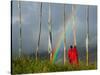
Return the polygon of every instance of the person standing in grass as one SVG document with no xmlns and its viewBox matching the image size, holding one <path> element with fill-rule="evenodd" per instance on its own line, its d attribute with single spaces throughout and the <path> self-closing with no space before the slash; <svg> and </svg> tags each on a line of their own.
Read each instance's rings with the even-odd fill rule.
<svg viewBox="0 0 100 75">
<path fill-rule="evenodd" d="M 73 50 L 72 44 L 68 50 L 68 55 L 67 53 L 69 62 L 71 65 L 73 63 L 72 58 L 72 48 Z"/>
<path fill-rule="evenodd" d="M 79 63 L 78 56 L 78 52 L 76 46 L 74 46 L 72 50 L 72 54 L 73 52 L 72 57 L 73 64 L 78 65 Z"/>
</svg>

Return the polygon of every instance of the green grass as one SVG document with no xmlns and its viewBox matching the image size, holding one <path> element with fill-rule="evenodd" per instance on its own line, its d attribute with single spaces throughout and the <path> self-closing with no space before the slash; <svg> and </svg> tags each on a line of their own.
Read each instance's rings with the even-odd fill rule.
<svg viewBox="0 0 100 75">
<path fill-rule="evenodd" d="M 73 66 L 68 63 L 64 64 L 66 65 L 60 64 L 52 64 L 48 61 L 50 60 L 44 59 L 42 60 L 38 59 L 37 63 L 33 58 L 27 57 L 20 57 L 22 58 L 18 58 L 12 59 L 12 74 L 16 74 L 27 73 L 25 74 L 30 73 L 39 73 L 52 72 L 56 72 L 60 71 L 58 72 L 63 71 L 69 71 L 84 70 L 89 70 L 96 69 L 97 65 L 96 67 L 96 63 L 92 64 L 89 64 L 89 66 L 86 66 L 85 63 L 81 62 L 80 61 L 80 66 L 76 67 L 78 66 Z"/>
</svg>

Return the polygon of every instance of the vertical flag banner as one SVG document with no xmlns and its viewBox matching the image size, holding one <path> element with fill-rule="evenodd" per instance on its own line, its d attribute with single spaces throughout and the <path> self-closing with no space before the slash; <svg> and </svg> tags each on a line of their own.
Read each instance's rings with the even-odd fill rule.
<svg viewBox="0 0 100 75">
<path fill-rule="evenodd" d="M 48 23 L 49 35 L 48 39 L 49 37 L 49 49 L 48 50 L 50 54 L 52 50 L 52 44 L 51 46 L 52 42 L 52 38 L 51 25 L 51 8 L 49 3 L 49 12 Z"/>
<path fill-rule="evenodd" d="M 66 30 L 65 17 L 65 3 L 64 6 L 64 66 L 66 62 Z"/>
<path fill-rule="evenodd" d="M 50 55 L 50 63 L 52 60 L 52 33 L 51 29 L 52 31 L 51 22 L 51 7 L 49 3 L 49 10 L 48 23 L 48 27 L 49 31 L 48 40 L 48 51 Z"/>
<path fill-rule="evenodd" d="M 87 17 L 86 22 L 86 32 L 87 30 L 86 35 L 86 66 L 88 66 L 88 55 L 89 43 L 88 45 L 89 37 L 89 6 L 87 6 L 86 11 L 86 19 Z"/>
<path fill-rule="evenodd" d="M 19 31 L 20 29 L 19 34 L 19 58 L 21 56 L 22 48 L 22 29 L 21 16 L 21 1 L 18 1 L 18 5 L 19 13 L 19 29 L 20 27 Z"/>
<path fill-rule="evenodd" d="M 41 31 L 41 27 L 42 19 L 42 3 L 40 3 L 40 23 L 39 21 L 40 25 L 40 29 L 39 34 L 38 43 L 36 51 L 36 62 L 38 57 L 38 52 L 40 44 Z"/>
</svg>

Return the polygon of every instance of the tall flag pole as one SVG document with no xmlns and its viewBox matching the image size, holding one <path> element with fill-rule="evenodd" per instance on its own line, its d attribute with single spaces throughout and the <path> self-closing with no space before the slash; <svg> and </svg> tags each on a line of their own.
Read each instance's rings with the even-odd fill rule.
<svg viewBox="0 0 100 75">
<path fill-rule="evenodd" d="M 64 66 L 66 62 L 66 31 L 65 18 L 65 3 L 64 6 Z"/>
<path fill-rule="evenodd" d="M 40 44 L 40 40 L 41 30 L 41 26 L 42 14 L 42 3 L 41 1 L 40 8 L 40 23 L 39 21 L 40 25 L 40 29 L 39 36 L 38 43 L 36 51 L 36 62 L 38 57 L 38 52 Z"/>
<path fill-rule="evenodd" d="M 87 6 L 87 10 L 86 13 L 87 11 L 86 18 L 87 18 L 86 21 L 87 19 L 86 24 L 86 32 L 87 30 L 86 35 L 86 66 L 88 66 L 88 53 L 89 43 L 88 45 L 89 37 L 89 6 Z"/>
<path fill-rule="evenodd" d="M 73 26 L 72 24 L 73 28 L 73 35 L 74 39 L 73 37 L 74 41 L 74 46 L 76 46 L 76 30 L 75 23 L 76 25 L 75 20 L 75 5 L 72 5 L 72 9 L 73 15 L 72 13 L 73 17 Z"/>
<path fill-rule="evenodd" d="M 51 27 L 52 29 L 51 24 L 51 8 L 49 3 L 49 10 L 48 23 L 49 32 L 48 41 L 48 51 L 50 55 L 50 62 L 52 62 L 52 36 Z"/>
<path fill-rule="evenodd" d="M 22 44 L 22 29 L 21 16 L 21 3 L 22 2 L 18 1 L 18 5 L 19 13 L 19 24 L 20 28 L 19 35 L 19 58 L 21 56 Z"/>
</svg>

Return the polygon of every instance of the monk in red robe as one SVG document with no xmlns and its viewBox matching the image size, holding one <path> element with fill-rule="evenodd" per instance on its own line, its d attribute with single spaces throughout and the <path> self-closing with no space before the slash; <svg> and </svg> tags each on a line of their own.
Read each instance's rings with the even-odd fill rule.
<svg viewBox="0 0 100 75">
<path fill-rule="evenodd" d="M 78 65 L 79 63 L 78 58 L 78 54 L 76 46 L 75 45 L 72 51 L 73 53 L 72 58 L 73 64 L 74 64 Z"/>
<path fill-rule="evenodd" d="M 73 63 L 72 60 L 72 48 L 74 47 L 70 46 L 69 50 L 68 48 L 68 52 L 67 56 L 68 54 L 69 63 L 72 64 Z"/>
</svg>

